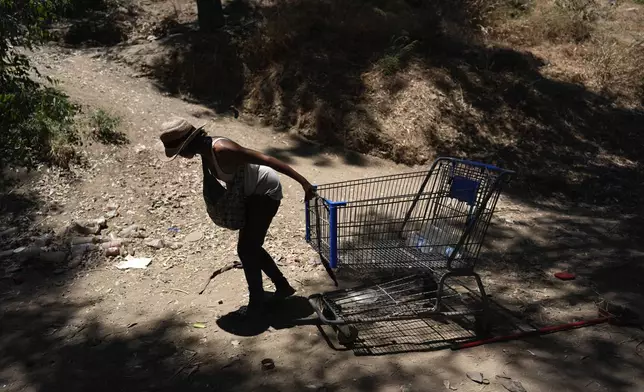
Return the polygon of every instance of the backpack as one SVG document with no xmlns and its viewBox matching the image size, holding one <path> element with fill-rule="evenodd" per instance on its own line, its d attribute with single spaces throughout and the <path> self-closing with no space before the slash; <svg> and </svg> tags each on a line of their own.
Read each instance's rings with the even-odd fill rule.
<svg viewBox="0 0 644 392">
<path fill-rule="evenodd" d="M 202 157 L 203 183 L 203 195 L 207 212 L 212 221 L 218 226 L 232 230 L 238 230 L 244 227 L 246 219 L 246 208 L 245 204 L 246 198 L 244 190 L 245 181 L 245 166 L 243 165 L 237 169 L 231 182 L 226 182 L 226 187 L 222 186 L 218 179 L 212 174 L 206 164 L 205 160 Z"/>
</svg>

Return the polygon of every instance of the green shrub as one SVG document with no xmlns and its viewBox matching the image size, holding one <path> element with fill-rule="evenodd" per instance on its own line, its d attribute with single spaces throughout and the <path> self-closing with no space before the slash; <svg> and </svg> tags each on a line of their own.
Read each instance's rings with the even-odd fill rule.
<svg viewBox="0 0 644 392">
<path fill-rule="evenodd" d="M 14 164 L 31 166 L 39 162 L 46 162 L 66 166 L 75 156 L 73 145 L 79 141 L 73 122 L 77 109 L 64 94 L 54 88 L 52 79 L 46 78 L 47 86 L 31 78 L 33 73 L 40 76 L 27 57 L 20 52 L 19 48 L 31 49 L 47 38 L 46 24 L 52 21 L 65 4 L 64 0 L 0 0 L 0 114 L 0 166 Z"/>
<path fill-rule="evenodd" d="M 105 144 L 112 144 L 119 145 L 128 143 L 128 137 L 117 129 L 121 122 L 119 118 L 110 114 L 102 109 L 97 109 L 90 117 L 90 132 L 93 139 Z"/>
</svg>

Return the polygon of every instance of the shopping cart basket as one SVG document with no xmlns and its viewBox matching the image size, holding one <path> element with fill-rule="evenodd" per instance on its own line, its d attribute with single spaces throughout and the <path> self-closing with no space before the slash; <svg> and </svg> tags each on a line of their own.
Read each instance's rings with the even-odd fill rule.
<svg viewBox="0 0 644 392">
<path fill-rule="evenodd" d="M 483 284 L 475 269 L 482 244 L 502 188 L 509 182 L 512 172 L 487 164 L 451 158 L 438 158 L 428 171 L 422 171 L 327 184 L 317 186 L 317 197 L 305 203 L 306 240 L 318 253 L 335 281 L 334 270 L 345 267 L 369 283 L 374 277 L 390 276 L 385 282 L 312 295 L 310 300 L 322 321 L 330 325 L 345 326 L 338 331 L 347 343 L 354 339 L 355 329 L 346 327 L 351 324 L 420 318 L 441 314 L 447 316 L 474 314 L 479 334 L 487 330 L 487 300 Z M 458 291 L 448 284 L 448 278 L 474 277 L 481 301 L 473 301 L 471 296 Z"/>
</svg>

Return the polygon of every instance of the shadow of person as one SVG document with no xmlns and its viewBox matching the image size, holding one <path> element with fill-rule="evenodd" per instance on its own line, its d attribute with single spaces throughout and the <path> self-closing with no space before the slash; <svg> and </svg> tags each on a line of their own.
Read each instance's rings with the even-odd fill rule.
<svg viewBox="0 0 644 392">
<path fill-rule="evenodd" d="M 216 321 L 217 325 L 223 330 L 233 335 L 246 337 L 257 336 L 267 331 L 270 326 L 267 315 L 262 315 L 251 317 L 246 316 L 238 310 L 228 313 Z"/>
<path fill-rule="evenodd" d="M 291 328 L 298 325 L 308 325 L 315 324 L 316 319 L 306 319 L 315 312 L 306 298 L 298 296 L 295 296 L 276 302 L 267 305 L 263 315 L 251 317 L 243 315 L 239 310 L 226 314 L 217 320 L 217 325 L 223 330 L 234 335 L 247 337 L 260 335 L 265 332 L 271 327 L 279 329 Z"/>
<path fill-rule="evenodd" d="M 307 298 L 299 296 L 293 296 L 272 305 L 269 320 L 271 327 L 279 329 L 291 328 L 298 325 L 309 325 L 316 324 L 317 317 L 312 319 L 309 317 L 315 313 Z"/>
</svg>

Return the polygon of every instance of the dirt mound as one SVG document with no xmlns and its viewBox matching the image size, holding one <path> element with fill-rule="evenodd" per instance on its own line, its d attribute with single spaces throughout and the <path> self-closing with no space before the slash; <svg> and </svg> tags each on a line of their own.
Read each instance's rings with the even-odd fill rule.
<svg viewBox="0 0 644 392">
<path fill-rule="evenodd" d="M 214 34 L 200 33 L 194 23 L 195 5 L 184 1 L 168 15 L 158 11 L 148 19 L 148 29 L 159 34 L 149 39 L 131 38 L 130 44 L 111 51 L 112 55 L 145 71 L 165 92 L 207 105 L 219 112 L 229 111 L 231 105 L 241 110 L 242 118 L 252 118 L 283 131 L 293 131 L 327 145 L 378 156 L 407 164 L 423 164 L 440 154 L 483 160 L 514 168 L 522 174 L 515 183 L 516 192 L 609 206 L 617 198 L 633 209 L 637 203 L 623 192 L 623 184 L 641 180 L 640 149 L 636 136 L 642 120 L 639 57 L 642 37 L 616 28 L 617 19 L 631 25 L 640 19 L 642 7 L 608 8 L 590 2 L 559 1 L 554 11 L 540 1 L 534 7 L 518 2 L 501 2 L 504 6 L 480 7 L 481 3 L 442 1 L 427 3 L 386 0 L 363 3 L 289 0 L 285 2 L 257 1 L 233 1 L 226 3 L 227 27 Z M 543 16 L 557 17 L 557 31 L 541 31 Z M 541 34 L 524 47 L 516 43 L 531 33 Z M 589 25 L 590 38 L 571 30 Z"/>
<path fill-rule="evenodd" d="M 52 38 L 66 46 L 100 47 L 113 46 L 127 40 L 134 30 L 140 8 L 130 2 L 121 2 L 114 0 L 100 0 L 94 1 L 78 0 L 64 4 L 62 12 L 62 19 L 51 28 Z"/>
</svg>

